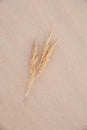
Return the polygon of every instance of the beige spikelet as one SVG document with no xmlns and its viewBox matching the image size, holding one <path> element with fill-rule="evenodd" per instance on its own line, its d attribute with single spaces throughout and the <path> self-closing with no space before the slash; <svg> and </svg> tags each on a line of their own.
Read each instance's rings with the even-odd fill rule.
<svg viewBox="0 0 87 130">
<path fill-rule="evenodd" d="M 30 72 L 33 77 L 36 73 L 36 67 L 38 59 L 38 47 L 37 42 L 36 40 L 33 47 L 32 56 L 30 62 Z"/>
<path fill-rule="evenodd" d="M 38 45 L 36 41 L 34 44 L 34 46 L 32 52 L 32 56 L 30 62 L 30 78 L 29 85 L 27 91 L 25 95 L 26 100 L 29 95 L 32 85 L 37 78 L 41 75 L 48 63 L 48 61 L 49 61 L 51 56 L 54 51 L 55 46 L 57 45 L 58 41 L 54 42 L 56 43 L 50 44 L 49 45 L 52 36 L 53 34 L 53 30 L 52 30 L 49 36 L 48 36 L 44 45 L 43 51 L 40 57 L 38 54 Z"/>
<path fill-rule="evenodd" d="M 48 63 L 48 61 L 49 61 L 51 56 L 54 51 L 55 46 L 57 45 L 58 41 L 57 41 L 53 44 L 48 46 L 50 47 L 46 50 L 48 51 L 45 51 L 45 54 L 43 58 L 41 58 L 41 61 L 38 67 L 37 76 L 37 77 L 41 75 Z"/>
</svg>

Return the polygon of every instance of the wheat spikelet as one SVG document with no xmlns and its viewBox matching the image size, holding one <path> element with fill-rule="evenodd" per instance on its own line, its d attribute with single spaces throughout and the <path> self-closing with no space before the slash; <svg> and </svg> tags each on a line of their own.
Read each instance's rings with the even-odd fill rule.
<svg viewBox="0 0 87 130">
<path fill-rule="evenodd" d="M 31 73 L 30 78 L 29 84 L 25 97 L 26 100 L 28 96 L 32 85 L 34 81 L 37 69 L 38 53 L 38 48 L 37 41 L 35 41 L 34 44 L 32 52 L 32 56 L 30 62 L 30 75 Z"/>
<path fill-rule="evenodd" d="M 42 61 L 50 45 L 49 44 L 50 41 L 54 31 L 54 25 L 50 33 L 45 42 L 44 49 L 43 47 L 43 52 L 41 57 L 41 61 L 40 62 Z"/>
<path fill-rule="evenodd" d="M 58 42 L 57 40 L 54 44 L 48 46 L 50 47 L 45 51 L 45 54 L 43 58 L 41 58 L 41 61 L 39 65 L 37 73 L 37 77 L 41 75 L 41 74 L 44 70 L 48 63 L 48 61 L 49 61 L 51 56 L 54 51 L 55 46 L 56 46 Z"/>
<path fill-rule="evenodd" d="M 38 48 L 37 41 L 35 41 L 32 52 L 32 56 L 30 62 L 30 72 L 33 77 L 36 73 L 36 67 L 38 59 Z"/>
<path fill-rule="evenodd" d="M 39 60 L 38 50 L 38 46 L 36 41 L 34 44 L 34 46 L 32 52 L 32 56 L 30 62 L 30 72 L 31 76 L 30 74 L 30 80 L 29 85 L 27 91 L 25 95 L 26 98 L 26 100 L 30 92 L 33 82 L 41 75 L 48 63 L 48 61 L 49 61 L 51 56 L 54 51 L 54 49 L 56 45 L 58 42 L 59 41 L 54 42 L 56 43 L 50 44 L 49 43 L 53 34 L 53 28 L 52 30 L 49 36 L 48 36 L 44 45 L 43 51 L 41 56 L 39 57 L 41 57 Z"/>
</svg>

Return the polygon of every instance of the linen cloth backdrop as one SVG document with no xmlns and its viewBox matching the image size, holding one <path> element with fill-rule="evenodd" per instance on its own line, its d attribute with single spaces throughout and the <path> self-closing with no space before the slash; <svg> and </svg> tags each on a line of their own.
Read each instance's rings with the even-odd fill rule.
<svg viewBox="0 0 87 130">
<path fill-rule="evenodd" d="M 85 0 L 0 0 L 0 130 L 87 130 L 87 1 Z M 56 25 L 54 35 L 51 42 L 59 38 L 60 42 L 55 51 L 48 65 L 43 74 L 35 83 L 32 88 L 28 101 L 26 105 L 24 105 L 23 100 L 29 81 L 29 60 L 30 60 L 32 45 L 36 39 L 41 47 L 42 47 L 46 38 L 54 24 Z"/>
</svg>

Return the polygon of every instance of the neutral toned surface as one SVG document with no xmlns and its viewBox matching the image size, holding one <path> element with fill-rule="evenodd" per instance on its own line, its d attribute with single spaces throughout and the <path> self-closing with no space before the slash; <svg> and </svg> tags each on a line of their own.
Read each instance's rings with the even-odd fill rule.
<svg viewBox="0 0 87 130">
<path fill-rule="evenodd" d="M 0 0 L 0 126 L 0 130 L 62 130 L 87 130 L 87 1 L 85 0 Z M 51 28 L 53 24 L 56 24 L 54 39 L 60 38 L 61 42 L 57 48 L 47 68 L 42 76 L 37 80 L 32 89 L 26 106 L 24 106 L 23 101 L 24 96 L 26 89 L 28 85 L 29 77 L 29 61 L 31 52 L 32 44 L 36 38 L 41 46 L 42 45 Z"/>
</svg>

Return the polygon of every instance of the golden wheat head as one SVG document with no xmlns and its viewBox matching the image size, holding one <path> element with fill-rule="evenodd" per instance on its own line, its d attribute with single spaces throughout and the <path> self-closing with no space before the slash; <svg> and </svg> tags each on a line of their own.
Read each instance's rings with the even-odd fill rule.
<svg viewBox="0 0 87 130">
<path fill-rule="evenodd" d="M 57 45 L 58 41 L 57 41 L 52 44 L 50 44 L 50 41 L 53 34 L 53 29 L 47 38 L 44 45 L 43 50 L 40 57 L 38 54 L 38 45 L 36 41 L 35 41 L 32 52 L 32 56 L 30 62 L 30 80 L 28 88 L 25 96 L 28 97 L 31 87 L 34 81 L 35 80 L 41 75 L 47 65 L 49 60 L 50 60 L 51 56 L 54 51 L 55 46 Z"/>
<path fill-rule="evenodd" d="M 49 60 L 50 60 L 51 56 L 54 51 L 55 46 L 56 46 L 58 42 L 57 40 L 54 44 L 50 45 L 48 43 L 49 46 L 47 50 L 42 52 L 44 53 L 44 57 L 42 53 L 43 58 L 42 56 L 41 59 L 39 66 L 38 65 L 37 77 L 41 75 L 47 65 Z"/>
</svg>

